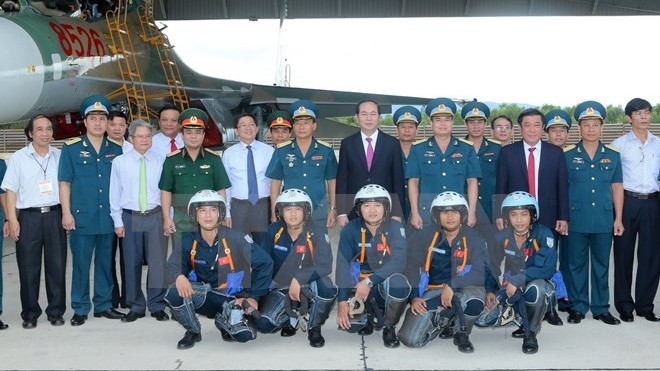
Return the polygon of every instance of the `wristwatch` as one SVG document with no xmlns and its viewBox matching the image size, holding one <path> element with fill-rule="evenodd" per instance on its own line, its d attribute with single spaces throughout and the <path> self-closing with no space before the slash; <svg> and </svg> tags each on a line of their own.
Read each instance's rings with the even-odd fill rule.
<svg viewBox="0 0 660 371">
<path fill-rule="evenodd" d="M 369 288 L 373 288 L 373 284 L 374 285 L 372 281 L 371 282 L 370 278 L 366 278 L 365 281 L 367 285 Z"/>
</svg>

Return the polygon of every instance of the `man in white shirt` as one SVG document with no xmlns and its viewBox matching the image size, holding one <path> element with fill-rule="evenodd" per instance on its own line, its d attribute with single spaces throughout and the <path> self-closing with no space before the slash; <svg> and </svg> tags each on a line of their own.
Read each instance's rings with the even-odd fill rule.
<svg viewBox="0 0 660 371">
<path fill-rule="evenodd" d="M 60 150 L 50 146 L 53 136 L 53 125 L 50 119 L 41 114 L 32 118 L 25 129 L 25 134 L 31 143 L 14 154 L 9 162 L 7 171 L 1 186 L 6 192 L 7 210 L 7 219 L 9 223 L 9 234 L 16 243 L 16 256 L 19 273 L 23 326 L 24 330 L 37 327 L 37 321 L 42 312 L 38 302 L 41 276 L 42 258 L 45 271 L 45 278 L 48 306 L 45 311 L 52 326 L 60 326 L 64 324 L 63 315 L 66 309 L 66 295 L 65 278 L 67 249 L 66 234 L 61 224 L 62 212 L 59 196 L 58 173 Z"/>
<path fill-rule="evenodd" d="M 634 321 L 633 310 L 640 316 L 657 323 L 660 319 L 654 312 L 654 300 L 658 287 L 660 276 L 660 251 L 657 238 L 660 225 L 660 182 L 657 177 L 660 170 L 660 139 L 649 132 L 649 126 L 652 116 L 652 106 L 648 101 L 635 97 L 625 107 L 626 121 L 631 124 L 631 132 L 616 139 L 612 144 L 620 150 L 623 174 L 624 202 L 622 220 L 625 229 L 621 235 L 614 237 L 614 300 L 616 308 L 624 322 Z M 634 301 L 631 295 L 631 289 L 636 239 L 637 241 L 637 269 Z"/>
<path fill-rule="evenodd" d="M 234 120 L 234 127 L 240 141 L 223 152 L 222 160 L 229 177 L 232 186 L 226 190 L 229 203 L 227 210 L 226 224 L 230 227 L 251 234 L 256 243 L 261 244 L 269 222 L 270 196 L 271 179 L 266 177 L 266 171 L 274 151 L 273 147 L 256 140 L 258 129 L 255 117 L 251 114 L 245 113 L 237 116 Z"/>
<path fill-rule="evenodd" d="M 168 154 L 184 147 L 183 139 L 178 122 L 178 119 L 180 112 L 178 108 L 169 104 L 160 109 L 158 116 L 160 132 L 152 137 L 152 151 L 165 157 Z"/>
<path fill-rule="evenodd" d="M 124 263 L 126 275 L 126 304 L 131 310 L 121 321 L 132 322 L 145 316 L 146 306 L 158 321 L 165 321 L 170 318 L 164 311 L 165 306 L 164 299 L 166 285 L 165 278 L 165 266 L 167 251 L 167 239 L 164 235 L 163 220 L 160 203 L 160 191 L 158 184 L 161 174 L 164 157 L 151 150 L 153 129 L 150 123 L 142 120 L 136 120 L 131 123 L 129 133 L 135 149 L 119 156 L 113 161 L 110 182 L 110 207 L 116 236 L 124 240 Z M 146 256 L 149 271 L 147 281 L 147 302 L 141 289 L 142 263 L 143 256 Z"/>
</svg>

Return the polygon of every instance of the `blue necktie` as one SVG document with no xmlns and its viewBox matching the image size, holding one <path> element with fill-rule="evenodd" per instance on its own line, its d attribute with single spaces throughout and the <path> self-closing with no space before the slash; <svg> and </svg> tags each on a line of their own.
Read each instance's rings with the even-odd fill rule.
<svg viewBox="0 0 660 371">
<path fill-rule="evenodd" d="M 248 182 L 248 200 L 254 205 L 256 204 L 259 198 L 258 193 L 258 188 L 256 174 L 254 159 L 252 149 L 250 145 L 247 146 L 248 154 L 247 170 Z"/>
</svg>

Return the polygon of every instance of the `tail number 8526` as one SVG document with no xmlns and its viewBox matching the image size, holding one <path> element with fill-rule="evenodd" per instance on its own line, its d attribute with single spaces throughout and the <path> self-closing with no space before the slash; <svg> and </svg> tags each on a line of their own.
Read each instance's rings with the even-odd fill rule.
<svg viewBox="0 0 660 371">
<path fill-rule="evenodd" d="M 95 29 L 86 29 L 82 27 L 63 23 L 59 24 L 52 22 L 48 23 L 57 36 L 62 50 L 66 56 L 71 56 L 75 53 L 78 57 L 89 56 L 102 56 L 106 54 L 103 42 Z"/>
</svg>

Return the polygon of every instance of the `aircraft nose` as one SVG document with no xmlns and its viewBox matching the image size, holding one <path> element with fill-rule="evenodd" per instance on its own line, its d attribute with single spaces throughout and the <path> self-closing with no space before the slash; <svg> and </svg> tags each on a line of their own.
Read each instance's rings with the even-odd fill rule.
<svg viewBox="0 0 660 371">
<path fill-rule="evenodd" d="M 3 50 L 0 54 L 0 123 L 15 121 L 25 117 L 37 102 L 42 92 L 44 81 L 44 63 L 38 46 L 28 32 L 7 18 L 0 18 L 0 33 L 3 39 L 1 46 Z"/>
</svg>

